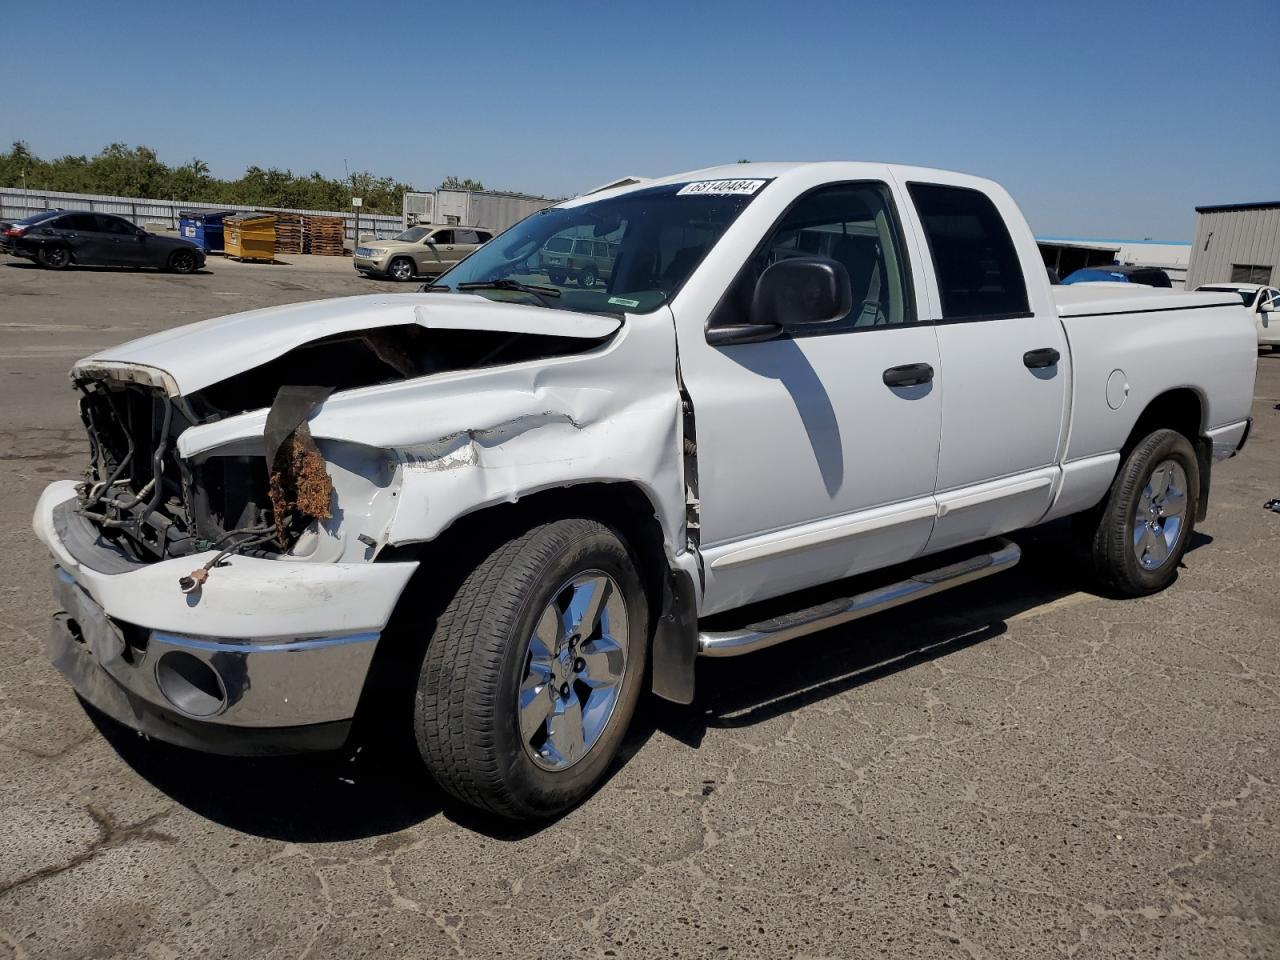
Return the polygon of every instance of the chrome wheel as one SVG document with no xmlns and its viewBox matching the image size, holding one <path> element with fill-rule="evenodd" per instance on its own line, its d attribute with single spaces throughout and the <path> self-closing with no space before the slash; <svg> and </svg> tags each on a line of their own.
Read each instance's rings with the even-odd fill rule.
<svg viewBox="0 0 1280 960">
<path fill-rule="evenodd" d="M 1133 523 L 1133 550 L 1140 566 L 1147 571 L 1155 570 L 1165 564 L 1174 553 L 1183 529 L 1188 505 L 1186 472 L 1175 460 L 1167 459 L 1160 462 L 1151 473 L 1135 508 Z"/>
<path fill-rule="evenodd" d="M 398 259 L 391 264 L 390 271 L 393 278 L 398 281 L 406 281 L 412 278 L 413 274 L 413 266 L 410 261 L 403 259 Z"/>
<path fill-rule="evenodd" d="M 618 701 L 627 665 L 626 646 L 629 625 L 623 596 L 614 579 L 599 571 L 582 572 L 564 583 L 541 614 L 527 647 L 524 672 L 516 699 L 521 741 L 536 766 L 553 772 L 568 769 L 588 754 L 602 735 Z"/>
</svg>

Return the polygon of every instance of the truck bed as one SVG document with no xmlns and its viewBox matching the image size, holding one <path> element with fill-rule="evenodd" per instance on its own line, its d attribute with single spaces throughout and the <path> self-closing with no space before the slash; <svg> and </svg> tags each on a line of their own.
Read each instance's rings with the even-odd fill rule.
<svg viewBox="0 0 1280 960">
<path fill-rule="evenodd" d="M 1139 284 L 1102 282 L 1052 286 L 1051 291 L 1058 308 L 1059 316 L 1068 317 L 1204 308 L 1218 306 L 1240 306 L 1239 296 L 1219 293 L 1200 293 L 1150 287 Z"/>
</svg>

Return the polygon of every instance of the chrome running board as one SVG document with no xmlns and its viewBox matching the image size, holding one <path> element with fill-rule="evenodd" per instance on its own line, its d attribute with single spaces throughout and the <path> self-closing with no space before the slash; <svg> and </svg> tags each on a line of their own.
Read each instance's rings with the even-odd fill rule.
<svg viewBox="0 0 1280 960">
<path fill-rule="evenodd" d="M 841 598 L 784 614 L 735 630 L 699 633 L 699 655 L 711 657 L 730 657 L 749 653 L 914 601 L 991 575 L 1015 566 L 1021 558 L 1021 550 L 1015 543 L 1001 539 L 996 549 L 934 570 L 920 573 L 903 580 L 849 597 Z"/>
</svg>

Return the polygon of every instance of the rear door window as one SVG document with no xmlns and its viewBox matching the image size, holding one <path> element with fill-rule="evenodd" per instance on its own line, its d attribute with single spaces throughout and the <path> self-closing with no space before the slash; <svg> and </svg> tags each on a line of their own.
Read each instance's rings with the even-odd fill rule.
<svg viewBox="0 0 1280 960">
<path fill-rule="evenodd" d="M 96 232 L 100 230 L 96 216 L 92 214 L 69 214 L 58 219 L 54 225 L 59 229 L 80 232 Z"/>
<path fill-rule="evenodd" d="M 464 229 L 459 229 L 454 231 L 454 242 L 461 244 L 476 244 L 480 242 L 477 237 L 475 231 Z"/>
<path fill-rule="evenodd" d="M 1029 303 L 1025 282 L 1016 250 L 1003 218 L 989 197 L 977 190 L 936 184 L 910 183 L 908 188 L 923 225 L 935 269 L 944 320 L 977 320 L 1029 315 Z"/>
</svg>

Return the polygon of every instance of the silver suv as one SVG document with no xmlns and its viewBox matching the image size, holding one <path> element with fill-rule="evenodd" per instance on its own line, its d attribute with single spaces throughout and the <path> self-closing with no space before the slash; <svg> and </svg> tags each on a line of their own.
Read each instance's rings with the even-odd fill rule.
<svg viewBox="0 0 1280 960">
<path fill-rule="evenodd" d="M 592 288 L 600 278 L 608 282 L 611 277 L 619 243 L 602 240 L 564 236 L 557 236 L 549 239 L 541 250 L 539 262 L 541 269 L 555 285 L 563 284 L 567 278 L 573 278 L 581 287 Z"/>
<path fill-rule="evenodd" d="M 493 232 L 481 228 L 446 225 L 420 225 L 409 228 L 391 240 L 367 241 L 354 251 L 353 266 L 359 273 L 370 276 L 385 277 L 399 281 L 408 281 L 417 276 L 437 276 L 452 268 L 493 237 Z"/>
</svg>

